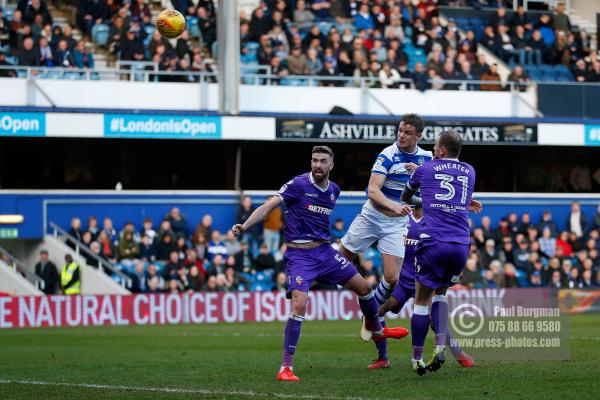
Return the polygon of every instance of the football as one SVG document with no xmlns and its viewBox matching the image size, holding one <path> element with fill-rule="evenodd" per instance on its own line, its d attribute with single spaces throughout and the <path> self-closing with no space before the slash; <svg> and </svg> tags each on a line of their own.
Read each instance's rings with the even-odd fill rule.
<svg viewBox="0 0 600 400">
<path fill-rule="evenodd" d="M 181 13 L 176 10 L 170 9 L 166 9 L 161 12 L 157 17 L 156 26 L 161 35 L 165 37 L 170 39 L 175 38 L 181 35 L 186 28 L 186 21 L 184 17 Z"/>
</svg>

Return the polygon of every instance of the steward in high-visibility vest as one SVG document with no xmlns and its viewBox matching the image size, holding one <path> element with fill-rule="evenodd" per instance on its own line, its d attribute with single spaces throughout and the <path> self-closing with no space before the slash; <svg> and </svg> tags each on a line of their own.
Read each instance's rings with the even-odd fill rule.
<svg viewBox="0 0 600 400">
<path fill-rule="evenodd" d="M 81 281 L 80 276 L 80 268 L 78 264 L 72 259 L 71 255 L 67 254 L 65 258 L 66 263 L 62 270 L 61 275 L 61 289 L 65 295 L 75 295 L 80 294 Z"/>
</svg>

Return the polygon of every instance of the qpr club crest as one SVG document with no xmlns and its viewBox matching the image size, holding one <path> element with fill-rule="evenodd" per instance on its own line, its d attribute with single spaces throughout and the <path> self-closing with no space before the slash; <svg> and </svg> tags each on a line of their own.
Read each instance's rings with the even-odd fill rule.
<svg viewBox="0 0 600 400">
<path fill-rule="evenodd" d="M 423 165 L 425 161 L 426 160 L 422 157 L 419 157 L 417 162 L 419 166 L 420 165 Z"/>
<path fill-rule="evenodd" d="M 300 276 L 296 276 L 296 282 L 298 285 L 302 285 L 303 282 L 303 278 Z"/>
<path fill-rule="evenodd" d="M 332 202 L 336 200 L 334 193 L 333 195 L 332 193 L 330 197 Z"/>
</svg>

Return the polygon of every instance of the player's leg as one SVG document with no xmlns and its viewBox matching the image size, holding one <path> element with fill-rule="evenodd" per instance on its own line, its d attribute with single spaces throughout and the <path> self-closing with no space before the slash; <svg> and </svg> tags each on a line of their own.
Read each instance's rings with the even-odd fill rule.
<svg viewBox="0 0 600 400">
<path fill-rule="evenodd" d="M 278 376 L 278 380 L 293 381 L 298 381 L 299 379 L 292 371 L 292 363 L 296 348 L 300 335 L 302 323 L 305 315 L 308 298 L 308 293 L 297 290 L 292 291 L 291 308 L 291 314 L 286 324 L 284 338 L 284 345 L 282 363 Z"/>
<path fill-rule="evenodd" d="M 445 347 L 447 338 L 448 324 L 448 315 L 449 313 L 446 295 L 447 287 L 440 287 L 434 291 L 431 301 L 431 319 L 435 336 L 435 347 L 432 358 L 427 364 L 430 371 L 437 371 L 445 361 Z"/>
<path fill-rule="evenodd" d="M 395 328 L 385 328 L 381 326 L 378 310 L 379 308 L 369 284 L 360 274 L 356 273 L 351 279 L 346 282 L 344 286 L 353 291 L 359 298 L 359 304 L 366 321 L 368 322 L 367 327 L 373 334 L 371 338 L 375 341 L 382 340 L 388 338 L 400 339 L 408 335 L 409 331 L 406 329 L 401 327 Z"/>
<path fill-rule="evenodd" d="M 383 269 L 383 277 L 374 291 L 375 299 L 380 307 L 387 302 L 396 286 L 399 278 L 400 271 L 403 261 L 406 232 L 401 225 L 395 224 L 383 224 L 386 225 L 382 230 L 381 234 L 391 233 L 383 237 L 379 240 L 378 247 L 382 257 Z M 387 344 L 386 340 L 375 342 L 378 353 L 378 361 L 374 364 L 384 365 L 388 365 Z M 366 332 L 366 328 L 363 323 L 361 331 L 361 336 L 367 337 Z M 380 323 L 386 328 L 385 318 L 380 316 Z"/>
<path fill-rule="evenodd" d="M 362 213 L 357 215 L 351 224 L 343 238 L 340 241 L 340 246 L 334 248 L 346 259 L 352 262 L 355 259 L 357 254 L 366 251 L 378 238 L 375 234 L 377 231 L 377 227 L 366 217 Z"/>
<path fill-rule="evenodd" d="M 286 271 L 288 278 L 288 292 L 286 297 L 291 300 L 291 313 L 286 324 L 284 335 L 284 344 L 282 364 L 278 374 L 278 380 L 289 381 L 298 381 L 299 379 L 293 372 L 292 362 L 300 335 L 302 323 L 305 315 L 308 298 L 308 292 L 312 283 L 316 277 L 319 266 L 319 260 L 314 251 L 315 250 L 289 248 L 286 254 Z"/>
<path fill-rule="evenodd" d="M 412 341 L 413 351 L 412 359 L 414 371 L 420 375 L 423 375 L 426 371 L 426 367 L 423 361 L 423 349 L 429 327 L 429 302 L 434 290 L 417 281 L 415 283 L 415 297 L 413 313 L 411 320 Z"/>
<path fill-rule="evenodd" d="M 415 293 L 414 289 L 407 288 L 401 284 L 398 284 L 392 293 L 392 294 L 386 303 L 380 307 L 379 312 L 379 316 L 384 316 L 387 312 L 391 312 L 397 315 L 402 309 L 409 299 L 414 297 Z"/>
</svg>

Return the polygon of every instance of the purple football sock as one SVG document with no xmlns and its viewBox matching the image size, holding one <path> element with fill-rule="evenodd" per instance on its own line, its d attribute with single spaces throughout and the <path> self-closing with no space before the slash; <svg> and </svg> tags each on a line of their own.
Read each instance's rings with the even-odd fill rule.
<svg viewBox="0 0 600 400">
<path fill-rule="evenodd" d="M 362 312 L 365 317 L 371 325 L 373 332 L 378 332 L 382 330 L 382 327 L 378 315 L 378 305 L 376 301 L 372 292 L 366 296 L 362 297 L 359 296 L 359 304 Z"/>
<path fill-rule="evenodd" d="M 374 343 L 378 351 L 378 359 L 388 360 L 387 349 L 387 339 L 385 339 Z M 382 327 L 385 327 L 385 322 L 384 318 L 381 318 L 380 321 Z"/>
<path fill-rule="evenodd" d="M 291 314 L 287 322 L 285 329 L 284 344 L 284 348 L 282 364 L 283 367 L 289 366 L 290 368 L 292 365 L 292 359 L 296 349 L 296 346 L 299 340 L 301 329 L 302 322 L 305 317 Z"/>
<path fill-rule="evenodd" d="M 411 329 L 413 349 L 413 359 L 418 360 L 422 359 L 423 349 L 428 330 L 429 330 L 429 306 L 423 306 L 415 305 L 411 321 Z"/>
<path fill-rule="evenodd" d="M 446 300 L 446 296 L 442 295 L 433 296 L 432 301 L 431 316 L 433 323 L 435 335 L 435 345 L 437 346 L 446 344 L 446 338 L 448 327 L 448 304 Z"/>
<path fill-rule="evenodd" d="M 450 348 L 453 354 L 456 354 L 462 351 L 458 344 L 456 340 L 448 329 L 446 336 L 446 343 Z"/>
</svg>

